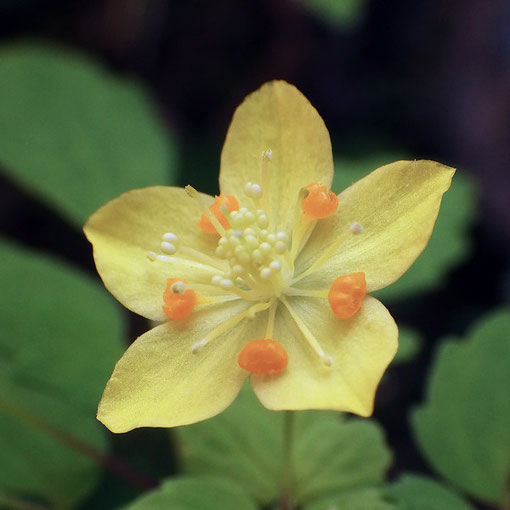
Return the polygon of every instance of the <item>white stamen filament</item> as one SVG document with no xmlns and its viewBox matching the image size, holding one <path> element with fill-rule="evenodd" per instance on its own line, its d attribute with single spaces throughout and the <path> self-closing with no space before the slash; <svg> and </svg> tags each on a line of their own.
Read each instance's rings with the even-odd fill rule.
<svg viewBox="0 0 510 510">
<path fill-rule="evenodd" d="M 277 310 L 278 302 L 275 298 L 271 303 L 271 305 L 268 312 L 268 320 L 265 334 L 265 338 L 273 338 L 274 326 L 276 310 Z"/>
<path fill-rule="evenodd" d="M 323 364 L 327 367 L 331 367 L 333 363 L 333 357 L 324 351 L 315 337 L 306 325 L 296 313 L 288 302 L 285 297 L 281 296 L 280 299 L 287 309 L 294 320 L 296 324 L 307 341 L 312 348 L 317 354 L 321 360 Z"/>
<path fill-rule="evenodd" d="M 184 189 L 189 196 L 197 201 L 199 206 L 201 210 L 207 217 L 209 219 L 216 230 L 222 237 L 225 236 L 225 230 L 219 221 L 215 216 L 210 210 L 208 206 L 204 203 L 197 190 L 188 184 Z"/>
<path fill-rule="evenodd" d="M 323 252 L 321 256 L 315 260 L 311 266 L 303 272 L 297 276 L 291 281 L 291 285 L 296 283 L 305 277 L 319 269 L 333 256 L 341 245 L 345 243 L 350 236 L 348 235 L 353 233 L 349 230 L 350 231 L 345 231 L 343 235 L 342 235 Z"/>
<path fill-rule="evenodd" d="M 245 318 L 255 318 L 256 313 L 268 309 L 272 303 L 268 302 L 269 303 L 258 303 L 251 306 L 246 310 L 235 315 L 222 323 L 198 342 L 194 343 L 191 350 L 193 354 L 197 354 L 204 346 L 224 333 L 230 330 Z"/>
</svg>

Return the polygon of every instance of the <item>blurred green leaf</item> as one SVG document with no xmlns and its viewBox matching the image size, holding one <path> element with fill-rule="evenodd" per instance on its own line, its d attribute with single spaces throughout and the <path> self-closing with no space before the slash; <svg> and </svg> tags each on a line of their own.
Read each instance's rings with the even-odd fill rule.
<svg viewBox="0 0 510 510">
<path fill-rule="evenodd" d="M 469 229 L 476 213 L 476 202 L 473 183 L 464 174 L 457 172 L 454 177 L 451 188 L 445 194 L 433 233 L 425 250 L 411 267 L 398 281 L 386 288 L 374 293 L 376 297 L 384 301 L 395 299 L 403 299 L 410 295 L 421 293 L 428 291 L 440 285 L 451 269 L 463 261 L 469 254 L 471 247 L 469 236 Z M 403 158 L 402 155 L 382 154 L 356 160 L 335 160 L 335 175 L 332 188 L 337 193 L 368 174 L 373 170 L 383 165 Z"/>
<path fill-rule="evenodd" d="M 220 415 L 206 422 L 176 429 L 181 449 L 185 471 L 193 473 L 215 473 L 230 479 L 243 487 L 257 501 L 264 504 L 276 500 L 281 489 L 282 478 L 282 442 L 284 413 L 266 410 L 257 400 L 250 387 L 245 387 L 234 404 Z M 292 450 L 294 498 L 297 503 L 303 503 L 334 492 L 346 492 L 359 488 L 366 488 L 380 483 L 389 464 L 391 456 L 385 444 L 381 428 L 374 421 L 348 418 L 338 413 L 305 411 L 295 413 L 294 446 Z"/>
<path fill-rule="evenodd" d="M 432 466 L 446 478 L 474 497 L 489 503 L 502 503 L 507 494 L 510 474 L 510 310 L 503 310 L 482 320 L 465 341 L 447 341 L 442 344 L 435 360 L 428 385 L 426 402 L 412 414 L 412 423 L 419 446 Z"/>
<path fill-rule="evenodd" d="M 366 9 L 367 0 L 297 0 L 302 4 L 313 14 L 326 23 L 335 27 L 344 29 L 353 27 L 359 23 Z"/>
<path fill-rule="evenodd" d="M 229 481 L 205 477 L 183 477 L 167 481 L 159 488 L 141 497 L 131 504 L 121 510 L 252 510 L 257 510 L 256 506 L 240 488 Z"/>
<path fill-rule="evenodd" d="M 395 505 L 387 500 L 387 496 L 382 489 L 369 488 L 334 496 L 330 496 L 319 500 L 305 506 L 302 510 L 398 510 Z"/>
<path fill-rule="evenodd" d="M 399 345 L 397 353 L 393 361 L 393 364 L 407 363 L 416 357 L 421 350 L 422 342 L 422 338 L 419 332 L 410 328 L 399 326 Z"/>
<path fill-rule="evenodd" d="M 0 341 L 0 435 L 2 442 L 0 453 L 0 489 L 44 499 L 60 508 L 69 508 L 80 502 L 95 487 L 99 474 L 97 464 L 70 447 L 71 443 L 83 443 L 101 453 L 108 447 L 105 431 L 95 419 L 96 408 L 104 386 L 122 350 L 122 325 L 118 308 L 106 292 L 90 279 L 67 265 L 37 253 L 27 251 L 0 240 L 0 280 L 3 284 L 0 299 L 0 320 L 3 326 Z"/>
<path fill-rule="evenodd" d="M 60 49 L 38 45 L 22 44 L 3 48 L 0 53 L 0 164 L 15 181 L 54 206 L 80 226 L 92 212 L 107 201 L 130 189 L 166 183 L 175 170 L 173 145 L 157 119 L 146 93 L 135 83 L 113 76 L 96 63 L 80 55 Z"/>
<path fill-rule="evenodd" d="M 399 504 L 397 508 L 400 510 L 474 510 L 474 507 L 452 490 L 441 484 L 426 477 L 413 474 L 406 474 L 391 486 L 389 493 Z"/>
</svg>

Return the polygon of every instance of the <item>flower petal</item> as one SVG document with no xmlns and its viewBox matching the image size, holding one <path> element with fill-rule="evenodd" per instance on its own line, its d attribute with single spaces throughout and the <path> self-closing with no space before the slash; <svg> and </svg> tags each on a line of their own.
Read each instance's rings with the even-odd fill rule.
<svg viewBox="0 0 510 510">
<path fill-rule="evenodd" d="M 270 204 L 268 212 L 274 228 L 281 230 L 288 230 L 293 218 L 292 211 L 294 210 L 300 189 L 313 182 L 317 182 L 330 187 L 333 175 L 333 164 L 331 144 L 329 134 L 320 115 L 304 96 L 293 86 L 283 81 L 272 81 L 264 85 L 246 98 L 236 111 L 227 134 L 221 157 L 220 186 L 222 192 L 235 195 L 239 198 L 243 197 L 245 184 L 251 181 L 269 189 L 262 191 L 268 194 Z M 268 181 L 266 185 L 261 177 L 262 153 L 270 148 L 272 153 L 268 166 Z"/>
<path fill-rule="evenodd" d="M 172 187 L 150 187 L 127 192 L 103 206 L 89 218 L 84 228 L 84 232 L 94 248 L 94 256 L 97 269 L 106 287 L 122 304 L 134 312 L 153 320 L 162 320 L 166 318 L 162 312 L 163 294 L 168 278 L 181 278 L 189 282 L 209 282 L 211 277 L 218 270 L 206 265 L 192 261 L 177 252 L 172 262 L 150 261 L 147 256 L 149 252 L 161 253 L 160 246 L 163 234 L 171 231 L 178 236 L 180 245 L 192 247 L 201 252 L 213 256 L 217 241 L 217 236 L 204 233 L 196 226 L 201 214 L 197 201 L 189 198 L 183 189 Z M 210 204 L 214 199 L 206 195 L 201 195 L 205 203 Z"/>
<path fill-rule="evenodd" d="M 250 303 L 239 300 L 194 313 L 189 319 L 173 321 L 160 325 L 141 336 L 131 345 L 117 365 L 103 395 L 98 412 L 98 419 L 115 433 L 124 432 L 141 426 L 160 427 L 170 427 L 188 424 L 209 418 L 219 413 L 233 401 L 249 374 L 238 366 L 237 357 L 243 342 L 257 334 L 258 321 L 245 320 L 220 337 L 213 340 L 196 354 L 192 354 L 192 345 L 230 317 L 247 309 Z"/>
<path fill-rule="evenodd" d="M 281 304 L 277 313 L 274 338 L 283 344 L 288 353 L 289 361 L 286 371 L 277 375 L 251 376 L 251 382 L 255 392 L 264 406 L 274 410 L 327 409 L 351 412 L 363 416 L 371 416 L 376 389 L 384 371 L 396 353 L 398 342 L 398 331 L 395 323 L 385 306 L 369 295 L 364 301 L 361 310 L 351 319 L 341 319 L 331 312 L 327 299 L 313 298 L 292 298 L 287 301 L 316 338 L 325 352 L 333 357 L 332 367 L 326 367 L 309 345 L 287 310 Z"/>
<path fill-rule="evenodd" d="M 339 195 L 339 206 L 337 212 L 329 218 L 319 221 L 305 248 L 296 262 L 296 275 L 307 273 L 298 285 L 307 288 L 327 288 L 338 275 L 364 271 L 369 292 L 385 287 L 397 280 L 409 267 L 424 249 L 429 239 L 438 214 L 443 194 L 449 188 L 455 169 L 430 161 L 399 161 L 381 167 L 348 188 Z M 339 243 L 329 259 L 316 272 L 311 265 L 333 245 Z M 349 229 L 354 224 L 353 231 Z"/>
</svg>

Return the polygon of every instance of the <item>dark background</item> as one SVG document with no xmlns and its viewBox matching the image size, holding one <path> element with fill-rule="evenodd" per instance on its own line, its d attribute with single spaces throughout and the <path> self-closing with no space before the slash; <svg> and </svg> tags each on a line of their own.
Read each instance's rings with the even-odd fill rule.
<svg viewBox="0 0 510 510">
<path fill-rule="evenodd" d="M 177 136 L 181 155 L 179 184 L 198 182 L 202 191 L 217 192 L 217 171 L 222 142 L 234 109 L 247 94 L 269 79 L 282 78 L 296 85 L 319 111 L 331 132 L 335 153 L 354 158 L 371 151 L 404 150 L 417 159 L 424 157 L 452 165 L 472 175 L 479 189 L 480 211 L 473 233 L 474 247 L 471 257 L 451 274 L 440 289 L 415 299 L 412 307 L 397 301 L 390 308 L 396 318 L 423 331 L 427 340 L 424 354 L 415 362 L 393 369 L 380 391 L 375 417 L 384 425 L 396 457 L 393 470 L 428 470 L 409 434 L 406 414 L 420 399 L 435 340 L 446 333 L 464 333 L 481 314 L 510 300 L 509 250 L 510 233 L 510 0 L 369 0 L 360 21 L 353 27 L 334 26 L 309 13 L 297 0 L 206 0 L 200 1 L 120 0 L 58 3 L 22 0 L 0 3 L 0 36 L 3 42 L 25 39 L 52 41 L 96 57 L 110 69 L 143 82 L 152 95 L 162 118 Z M 63 220 L 6 179 L 0 178 L 0 233 L 30 245 L 54 251 L 93 272 L 90 251 L 83 237 Z M 140 430 L 116 438 L 115 452 L 155 478 L 175 471 L 175 462 L 168 452 L 165 430 Z M 119 486 L 114 477 L 105 480 L 101 497 Z M 146 325 L 132 317 L 132 337 L 146 329 Z"/>
</svg>

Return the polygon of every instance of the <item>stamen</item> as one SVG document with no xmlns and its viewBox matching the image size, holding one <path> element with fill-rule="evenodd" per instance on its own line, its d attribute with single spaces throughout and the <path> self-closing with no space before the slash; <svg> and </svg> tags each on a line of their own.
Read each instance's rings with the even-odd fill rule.
<svg viewBox="0 0 510 510">
<path fill-rule="evenodd" d="M 348 239 L 349 235 L 346 231 L 343 235 L 342 235 L 325 250 L 319 258 L 315 260 L 311 266 L 303 272 L 294 278 L 291 283 L 292 285 L 296 283 L 305 277 L 319 269 L 333 256 L 341 245 Z"/>
<path fill-rule="evenodd" d="M 352 233 L 356 235 L 360 234 L 363 232 L 363 228 L 361 224 L 357 222 L 353 222 L 350 226 L 349 228 Z"/>
<path fill-rule="evenodd" d="M 300 223 L 298 227 L 294 229 L 292 245 L 291 252 L 292 257 L 295 259 L 304 247 L 311 235 L 316 225 L 317 220 L 305 215 L 300 218 Z"/>
<path fill-rule="evenodd" d="M 221 335 L 234 327 L 245 318 L 250 318 L 254 317 L 256 313 L 268 309 L 271 303 L 256 303 L 246 310 L 235 315 L 221 324 L 199 341 L 193 344 L 192 349 L 191 348 L 193 354 L 197 354 L 207 344 Z"/>
<path fill-rule="evenodd" d="M 289 287 L 286 292 L 286 295 L 291 296 L 315 297 L 322 298 L 328 298 L 328 290 L 320 290 L 302 289 L 298 289 L 293 287 Z"/>
<path fill-rule="evenodd" d="M 321 360 L 322 363 L 327 367 L 331 367 L 335 358 L 328 354 L 324 351 L 315 337 L 306 325 L 296 313 L 284 296 L 280 296 L 280 299 L 286 307 L 292 317 L 296 323 L 301 332 L 312 348 L 317 354 Z"/>
<path fill-rule="evenodd" d="M 288 363 L 288 356 L 286 351 L 281 344 L 270 338 L 252 340 L 243 348 L 238 357 L 238 363 L 241 368 L 248 371 L 253 374 L 260 375 L 273 375 L 284 371 Z"/>
<path fill-rule="evenodd" d="M 181 253 L 189 255 L 193 257 L 199 261 L 205 264 L 216 268 L 220 270 L 224 270 L 226 269 L 225 265 L 218 261 L 218 260 L 190 247 L 182 246 L 178 249 Z"/>
<path fill-rule="evenodd" d="M 162 238 L 163 241 L 166 241 L 175 245 L 178 243 L 178 237 L 174 233 L 168 232 L 170 233 L 165 233 Z"/>
<path fill-rule="evenodd" d="M 177 249 L 173 244 L 164 241 L 164 242 L 161 243 L 161 251 L 166 254 L 171 255 L 175 254 L 177 250 Z"/>
<path fill-rule="evenodd" d="M 245 193 L 247 196 L 252 198 L 257 199 L 261 197 L 263 192 L 262 188 L 259 184 L 250 182 L 246 182 L 244 189 Z"/>
<path fill-rule="evenodd" d="M 187 317 L 191 314 L 197 303 L 197 297 L 194 290 L 185 288 L 185 282 L 182 280 L 171 278 L 167 280 L 167 285 L 163 295 L 164 304 L 162 307 L 165 314 L 172 319 L 182 319 Z"/>
<path fill-rule="evenodd" d="M 176 234 L 169 232 L 162 235 L 161 250 L 162 252 L 169 255 L 172 255 L 176 253 L 179 240 Z"/>
<path fill-rule="evenodd" d="M 334 280 L 328 295 L 328 299 L 332 310 L 338 317 L 346 319 L 354 316 L 362 306 L 362 302 L 366 295 L 366 285 L 365 274 L 362 272 L 359 272 L 341 276 Z"/>
<path fill-rule="evenodd" d="M 181 264 L 184 262 L 186 266 L 202 270 L 213 271 L 218 271 L 219 267 L 216 263 L 215 266 L 195 261 L 188 259 L 184 259 L 179 257 L 167 255 L 161 255 L 151 251 L 147 253 L 147 257 L 152 263 L 157 261 L 161 262 L 177 264 Z"/>
<path fill-rule="evenodd" d="M 302 209 L 305 215 L 316 219 L 325 218 L 336 212 L 338 205 L 338 197 L 334 192 L 330 191 L 328 192 L 327 187 L 318 183 L 312 183 L 307 186 L 308 194 L 302 201 Z"/>
<path fill-rule="evenodd" d="M 228 222 L 219 209 L 223 202 L 218 203 L 217 196 L 213 205 L 209 207 L 206 206 L 196 189 L 189 185 L 184 188 L 188 196 L 189 196 L 197 201 L 202 212 L 202 217 L 198 223 L 198 226 L 204 231 L 208 233 L 218 233 L 223 237 L 225 234 L 225 229 L 218 218 L 216 216 L 216 212 Z M 213 212 L 213 207 L 217 207 Z"/>
<path fill-rule="evenodd" d="M 278 302 L 277 300 L 273 300 L 273 301 L 269 309 L 268 316 L 268 321 L 266 329 L 265 337 L 268 338 L 272 338 L 274 329 L 275 316 L 277 308 Z"/>
<path fill-rule="evenodd" d="M 268 149 L 263 152 L 262 151 L 261 175 L 261 179 L 262 189 L 266 191 L 262 196 L 264 208 L 267 212 L 271 205 L 269 202 L 269 194 L 267 191 L 269 188 L 269 167 L 270 161 L 272 157 L 272 150 Z"/>
</svg>

